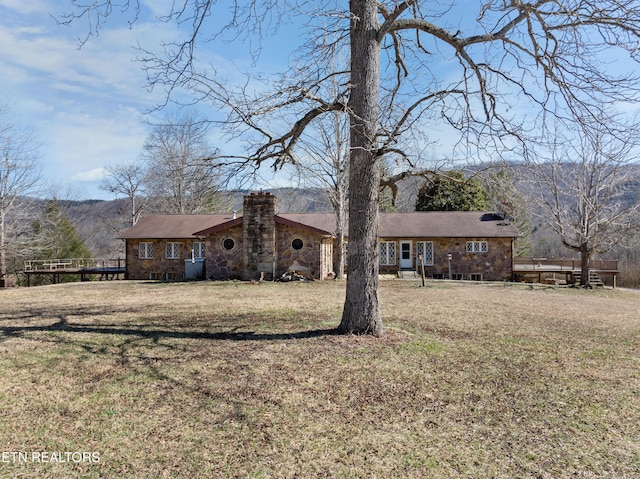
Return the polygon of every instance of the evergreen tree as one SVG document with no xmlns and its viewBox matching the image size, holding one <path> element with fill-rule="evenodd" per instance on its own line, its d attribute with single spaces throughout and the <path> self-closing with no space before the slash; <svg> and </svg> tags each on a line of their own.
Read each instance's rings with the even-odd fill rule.
<svg viewBox="0 0 640 479">
<path fill-rule="evenodd" d="M 46 202 L 44 209 L 40 217 L 34 222 L 33 227 L 34 244 L 36 244 L 38 251 L 34 259 L 46 260 L 57 259 L 90 258 L 91 252 L 77 233 L 76 228 L 67 215 L 63 212 L 57 199 L 53 199 Z M 63 281 L 73 281 L 77 280 L 76 276 L 64 275 Z"/>
<path fill-rule="evenodd" d="M 450 171 L 445 174 L 436 176 L 426 181 L 419 190 L 418 197 L 416 203 L 416 211 L 482 211 L 487 209 L 486 191 L 480 182 L 475 178 L 471 178 L 467 179 L 463 173 L 458 171 Z"/>
</svg>

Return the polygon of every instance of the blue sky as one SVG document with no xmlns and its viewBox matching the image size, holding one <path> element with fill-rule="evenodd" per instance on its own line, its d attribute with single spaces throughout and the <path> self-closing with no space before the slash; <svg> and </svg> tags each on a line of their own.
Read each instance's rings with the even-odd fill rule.
<svg viewBox="0 0 640 479">
<path fill-rule="evenodd" d="M 93 37 L 80 49 L 78 39 L 86 34 L 88 25 L 80 19 L 70 26 L 59 26 L 52 17 L 69 11 L 69 2 L 57 0 L 0 0 L 0 104 L 9 105 L 16 123 L 30 126 L 41 145 L 40 149 L 43 177 L 53 183 L 54 191 L 69 191 L 78 199 L 98 198 L 109 199 L 109 195 L 98 188 L 105 166 L 137 160 L 149 131 L 148 121 L 154 118 L 145 114 L 162 99 L 161 92 L 150 93 L 146 88 L 146 77 L 139 64 L 133 61 L 136 55 L 135 44 L 155 51 L 163 41 L 169 41 L 179 35 L 173 24 L 159 24 L 153 17 L 170 11 L 171 0 L 141 0 L 142 14 L 134 29 L 129 28 L 124 17 L 113 16 L 97 37 Z M 232 61 L 211 51 L 206 58 L 220 68 L 231 67 Z M 251 61 L 242 57 L 242 49 L 227 48 L 225 54 L 234 55 L 233 64 Z M 170 113 L 165 111 L 155 114 L 157 119 Z"/>
<path fill-rule="evenodd" d="M 140 18 L 131 30 L 126 22 L 127 16 L 113 15 L 98 36 L 93 37 L 80 49 L 78 39 L 87 35 L 87 24 L 80 19 L 70 26 L 59 26 L 52 17 L 69 12 L 69 0 L 0 0 L 0 104 L 8 104 L 15 116 L 15 121 L 32 127 L 35 136 L 41 143 L 40 151 L 44 177 L 53 183 L 56 191 L 70 190 L 77 199 L 94 198 L 110 199 L 109 195 L 98 188 L 105 167 L 138 159 L 150 128 L 147 122 L 155 119 L 144 113 L 163 100 L 162 91 L 150 92 L 146 89 L 146 77 L 139 64 L 133 61 L 137 54 L 135 44 L 155 52 L 162 42 L 179 38 L 180 33 L 174 23 L 161 24 L 154 18 L 171 10 L 172 0 L 139 0 L 142 7 Z M 223 47 L 204 49 L 197 52 L 201 61 L 215 65 L 217 70 L 232 78 L 235 72 L 249 68 L 252 62 L 247 45 L 232 43 Z M 292 42 L 299 38 L 295 24 L 283 27 L 279 37 L 267 38 L 259 70 L 285 71 Z M 443 142 L 444 149 L 434 156 L 445 157 L 451 147 Z M 272 175 L 265 170 L 266 180 L 259 187 L 268 187 Z M 164 111 L 154 114 L 156 121 L 172 112 Z M 218 146 L 221 140 L 213 135 L 212 144 Z M 284 178 L 276 178 L 272 185 L 282 184 Z M 469 2 L 461 0 L 457 7 L 462 8 Z M 433 134 L 442 141 L 444 134 Z"/>
<path fill-rule="evenodd" d="M 59 13 L 63 3 L 47 0 L 0 0 L 0 72 L 0 94 L 3 102 L 9 105 L 17 123 L 30 125 L 41 144 L 40 151 L 44 177 L 53 182 L 56 189 L 69 189 L 82 198 L 105 197 L 104 193 L 96 188 L 105 166 L 136 158 L 140 153 L 147 131 L 142 112 L 154 104 L 154 97 L 144 89 L 144 74 L 132 60 L 134 53 L 131 47 L 141 37 L 152 38 L 154 30 L 142 24 L 139 29 L 131 30 L 121 26 L 104 30 L 100 36 L 78 50 L 78 37 L 86 26 L 82 23 L 70 28 L 57 25 L 50 15 Z"/>
</svg>

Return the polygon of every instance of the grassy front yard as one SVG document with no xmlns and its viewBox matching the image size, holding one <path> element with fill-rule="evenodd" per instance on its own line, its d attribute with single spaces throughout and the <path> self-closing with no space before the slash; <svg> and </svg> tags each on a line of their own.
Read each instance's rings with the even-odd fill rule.
<svg viewBox="0 0 640 479">
<path fill-rule="evenodd" d="M 0 477 L 68 478 L 73 477 L 156 478 L 277 477 L 582 478 L 640 478 L 640 293 L 607 290 L 589 291 L 508 285 L 430 282 L 425 289 L 406 281 L 384 281 L 380 292 L 387 333 L 382 339 L 334 335 L 332 329 L 339 323 L 345 284 L 330 282 L 276 284 L 103 282 L 68 284 L 0 291 Z"/>
</svg>

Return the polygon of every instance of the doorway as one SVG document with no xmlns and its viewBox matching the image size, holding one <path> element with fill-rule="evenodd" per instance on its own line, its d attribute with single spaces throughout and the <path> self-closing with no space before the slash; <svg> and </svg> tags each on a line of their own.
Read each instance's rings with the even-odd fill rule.
<svg viewBox="0 0 640 479">
<path fill-rule="evenodd" d="M 412 256 L 412 241 L 400 241 L 400 263 L 399 265 L 401 269 L 411 269 L 413 265 Z"/>
</svg>

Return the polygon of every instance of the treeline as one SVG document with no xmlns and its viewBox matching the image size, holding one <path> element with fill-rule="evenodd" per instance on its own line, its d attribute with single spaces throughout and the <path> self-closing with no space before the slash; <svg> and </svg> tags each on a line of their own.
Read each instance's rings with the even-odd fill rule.
<svg viewBox="0 0 640 479">
<path fill-rule="evenodd" d="M 21 218 L 24 223 L 23 236 L 27 241 L 21 241 L 19 248 L 14 248 L 9 263 L 8 273 L 22 272 L 24 260 L 81 257 L 104 258 L 125 258 L 124 242 L 118 238 L 121 232 L 129 226 L 126 199 L 81 201 L 24 199 Z M 566 248 L 558 236 L 553 233 L 545 223 L 530 213 L 524 218 L 519 218 L 522 230 L 526 230 L 526 236 L 520 240 L 527 245 L 521 254 L 539 257 L 578 257 Z M 279 208 L 281 212 L 331 212 L 332 208 L 324 191 L 317 188 L 277 188 L 268 190 L 279 198 Z M 619 260 L 620 272 L 618 284 L 622 286 L 640 288 L 640 253 L 637 248 L 629 248 L 622 245 L 607 252 L 606 258 Z M 397 200 L 393 207 L 389 202 L 382 205 L 386 210 L 413 211 L 427 200 L 420 196 L 425 179 L 411 178 L 401 183 Z M 238 190 L 219 193 L 226 212 L 236 211 L 241 215 L 243 199 L 252 190 Z M 496 210 L 495 202 L 476 199 L 484 210 Z M 144 215 L 156 214 L 165 212 L 151 208 L 145 211 Z M 478 195 L 478 182 L 473 181 L 472 195 Z M 629 197 L 630 205 L 638 199 Z M 455 194 L 459 197 L 463 193 L 459 191 Z M 485 192 L 488 199 L 491 193 Z"/>
</svg>

